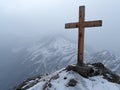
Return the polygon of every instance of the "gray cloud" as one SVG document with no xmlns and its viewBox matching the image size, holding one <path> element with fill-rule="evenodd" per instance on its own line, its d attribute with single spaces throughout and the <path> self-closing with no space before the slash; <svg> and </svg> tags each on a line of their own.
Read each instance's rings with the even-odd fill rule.
<svg viewBox="0 0 120 90">
<path fill-rule="evenodd" d="M 113 1 L 115 2 L 108 0 L 105 1 L 101 0 L 91 0 L 93 1 L 87 0 L 89 1 L 81 0 L 42 0 L 1 0 L 0 3 L 0 33 L 5 35 L 6 34 L 7 34 L 9 38 L 9 34 L 18 36 L 23 37 L 30 37 L 43 36 L 49 34 L 61 33 L 64 34 L 72 39 L 76 39 L 77 35 L 77 29 L 69 30 L 65 30 L 64 28 L 64 24 L 68 22 L 74 22 L 78 21 L 78 10 L 80 5 L 85 5 L 86 7 L 86 20 L 93 20 L 102 19 L 103 21 L 103 26 L 99 28 L 96 28 L 86 29 L 85 39 L 86 39 L 85 43 L 90 45 L 92 46 L 98 50 L 105 49 L 109 49 L 119 51 L 120 47 L 119 48 L 120 44 L 119 38 L 120 40 L 120 35 L 119 18 L 120 14 L 119 10 L 120 6 L 120 1 L 118 0 Z"/>
</svg>

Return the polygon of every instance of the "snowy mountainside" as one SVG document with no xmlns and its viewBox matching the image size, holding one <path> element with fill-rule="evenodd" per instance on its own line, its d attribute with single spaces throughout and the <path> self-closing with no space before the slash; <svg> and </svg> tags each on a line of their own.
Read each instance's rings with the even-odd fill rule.
<svg viewBox="0 0 120 90">
<path fill-rule="evenodd" d="M 26 54 L 25 58 L 23 62 L 22 61 L 23 65 L 26 65 L 26 63 L 29 63 L 29 65 L 27 65 L 27 69 L 31 69 L 25 71 L 29 71 L 33 70 L 34 71 L 30 73 L 34 73 L 40 72 L 45 73 L 50 73 L 65 67 L 68 65 L 72 64 L 76 64 L 77 58 L 77 43 L 74 43 L 68 39 L 67 39 L 64 37 L 59 36 L 57 37 L 48 37 L 48 38 L 36 43 L 30 47 L 26 49 L 27 53 L 27 56 Z M 86 63 L 91 62 L 101 62 L 107 66 L 109 68 L 115 71 L 116 72 L 120 73 L 119 68 L 120 70 L 120 65 L 117 63 L 120 63 L 120 58 L 117 57 L 113 54 L 110 51 L 106 50 L 100 52 L 94 53 L 93 54 L 92 49 L 90 50 L 85 49 L 85 58 L 84 58 Z"/>
<path fill-rule="evenodd" d="M 12 59 L 8 57 L 9 62 L 10 60 L 11 65 L 8 65 L 8 68 L 4 71 L 7 72 L 0 75 L 2 75 L 0 79 L 1 81 L 0 86 L 0 90 L 6 90 L 11 87 L 11 88 L 18 85 L 20 83 L 27 78 L 36 75 L 47 73 L 51 73 L 62 68 L 66 67 L 66 66 L 71 64 L 75 64 L 77 60 L 77 44 L 70 40 L 65 37 L 61 36 L 57 35 L 59 36 L 52 37 L 48 37 L 44 38 L 38 42 L 37 42 L 33 44 L 29 43 L 31 44 L 25 46 L 23 45 L 19 47 L 14 47 L 11 51 L 12 56 L 14 56 Z M 107 50 L 95 53 L 93 49 L 88 47 L 85 47 L 85 61 L 86 63 L 93 62 L 101 62 L 105 64 L 105 66 L 106 66 L 115 72 L 117 72 L 119 75 L 120 73 L 120 57 L 118 56 L 116 56 Z M 8 71 L 9 73 L 9 79 L 5 79 L 8 78 Z M 6 85 L 4 84 L 5 82 L 6 84 Z M 4 72 L 3 70 L 2 72 Z M 105 53 L 106 52 L 108 53 Z M 2 88 L 3 87 L 5 88 Z"/>
<path fill-rule="evenodd" d="M 102 65 L 102 67 L 98 66 L 102 64 L 95 64 L 93 65 L 98 65 L 97 67 L 95 66 L 91 68 L 94 70 L 98 73 L 96 75 L 94 72 L 90 72 L 87 76 L 88 76 L 90 77 L 84 77 L 84 76 L 86 72 L 85 72 L 81 70 L 78 70 L 82 73 L 80 74 L 79 72 L 74 71 L 66 69 L 63 69 L 52 74 L 44 77 L 38 80 L 38 83 L 29 88 L 25 88 L 28 90 L 114 90 L 112 89 L 116 90 L 120 90 L 120 77 L 115 75 Z M 115 83 L 111 82 L 104 77 L 106 77 L 110 79 L 112 79 L 110 78 L 114 79 L 116 82 L 118 79 L 119 83 Z M 78 69 L 77 70 L 79 69 L 77 68 L 82 68 L 86 69 L 86 67 L 82 66 L 82 67 L 77 66 L 76 68 L 76 66 L 71 66 Z M 29 82 L 28 84 L 20 88 L 22 89 L 19 90 L 24 90 L 25 87 L 29 86 Z M 88 64 L 87 69 L 89 68 L 90 70 L 91 66 L 90 64 L 90 67 Z M 84 73 L 83 76 L 81 74 Z M 89 76 L 90 75 L 94 75 L 93 76 Z M 67 69 L 69 67 L 68 65 Z M 95 70 L 95 69 L 95 68 L 97 69 Z M 103 73 L 100 73 L 101 72 Z M 115 76 L 117 77 L 114 77 Z"/>
<path fill-rule="evenodd" d="M 24 73 L 30 74 L 31 76 L 36 74 L 43 73 L 50 73 L 65 67 L 68 65 L 72 64 L 76 64 L 77 58 L 77 43 L 75 43 L 64 37 L 58 36 L 56 37 L 50 37 L 43 39 L 43 40 L 36 43 L 32 45 L 26 49 L 25 48 L 26 52 L 24 59 L 23 57 L 22 66 L 25 68 Z M 113 70 L 118 73 L 120 73 L 119 68 L 120 70 L 120 65 L 117 63 L 120 63 L 120 58 L 118 58 L 110 52 L 108 50 L 100 51 L 102 52 L 93 53 L 91 48 L 91 50 L 89 50 L 85 49 L 85 58 L 84 58 L 86 63 L 93 62 L 102 62 L 104 64 L 109 68 Z"/>
<path fill-rule="evenodd" d="M 101 62 L 107 67 L 113 71 L 119 74 L 120 74 L 120 64 L 119 66 L 120 61 L 120 57 L 115 56 L 114 54 L 107 50 L 103 50 L 103 51 L 95 53 L 90 56 L 92 58 L 88 58 L 90 59 L 89 62 L 93 63 L 97 62 Z"/>
<path fill-rule="evenodd" d="M 90 79 L 83 78 L 80 76 L 78 76 L 78 74 L 71 72 L 67 73 L 69 72 L 63 72 L 60 74 L 60 78 L 59 79 L 55 81 L 51 81 L 51 82 L 53 86 L 48 90 L 114 90 L 112 89 L 116 90 L 120 90 L 120 85 L 108 82 L 109 81 L 105 80 L 101 77 L 100 76 L 94 77 L 88 78 Z M 42 90 L 43 86 L 44 86 L 45 82 L 41 82 L 39 83 L 33 87 L 29 89 L 26 90 Z M 77 86 L 73 87 L 71 87 L 67 86 L 67 82 L 68 84 L 69 80 L 72 80 L 72 78 L 76 78 L 74 79 L 78 82 Z M 68 80 L 66 80 L 62 79 L 66 76 L 68 77 Z M 47 90 L 46 88 L 45 90 Z M 73 74 L 70 74 L 71 73 Z"/>
<path fill-rule="evenodd" d="M 16 71 L 16 74 L 19 71 L 21 78 L 18 79 L 21 80 L 22 80 L 32 76 L 46 73 L 50 73 L 55 72 L 55 71 L 65 67 L 72 64 L 76 64 L 77 58 L 77 43 L 75 43 L 64 37 L 59 36 L 57 37 L 50 37 L 42 39 L 42 41 L 40 41 L 34 44 L 29 46 L 30 47 L 24 48 L 24 50 L 25 52 L 21 60 L 17 66 L 19 66 L 19 70 Z M 100 51 L 102 52 L 93 53 L 93 50 L 91 49 L 85 49 L 85 62 L 88 63 L 100 62 L 102 63 L 110 69 L 119 74 L 120 74 L 120 57 L 117 57 L 109 51 L 108 50 Z"/>
<path fill-rule="evenodd" d="M 50 38 L 46 40 L 42 41 L 44 42 L 39 42 L 36 44 L 35 44 L 31 47 L 27 49 L 27 53 L 28 52 L 24 61 L 22 62 L 23 64 L 30 63 L 30 66 L 28 67 L 32 67 L 36 66 L 36 69 L 33 71 L 40 72 L 44 72 L 42 73 L 48 72 L 49 72 L 49 73 L 64 67 L 70 64 L 72 64 L 76 63 L 77 50 L 76 45 L 75 43 L 70 43 L 72 42 L 62 37 L 58 37 L 56 38 Z M 34 73 L 36 72 L 34 72 L 32 72 Z"/>
</svg>

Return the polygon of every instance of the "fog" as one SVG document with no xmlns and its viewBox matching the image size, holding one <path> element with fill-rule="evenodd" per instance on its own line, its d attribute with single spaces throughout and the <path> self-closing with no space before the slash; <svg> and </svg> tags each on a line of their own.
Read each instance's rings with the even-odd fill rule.
<svg viewBox="0 0 120 90">
<path fill-rule="evenodd" d="M 27 45 L 31 44 L 31 42 L 36 42 L 43 38 L 47 36 L 52 36 L 57 34 L 61 34 L 72 40 L 76 41 L 77 43 L 78 29 L 73 29 L 67 30 L 63 27 L 65 27 L 65 23 L 76 22 L 78 21 L 79 8 L 79 6 L 84 5 L 85 5 L 86 11 L 86 15 L 85 17 L 86 21 L 96 20 L 100 20 L 104 21 L 102 27 L 90 28 L 85 29 L 85 44 L 95 49 L 95 51 L 109 50 L 113 52 L 118 53 L 120 54 L 120 40 L 119 42 L 120 36 L 120 27 L 119 23 L 120 19 L 119 20 L 120 12 L 120 1 L 118 0 L 113 1 L 111 0 L 82 0 L 0 0 L 0 64 L 0 72 L 2 71 L 4 77 L 4 74 L 8 75 L 6 74 L 9 72 L 2 69 L 8 69 L 13 62 L 16 63 L 17 61 L 15 62 L 16 58 L 15 56 L 11 54 L 11 50 L 15 48 L 23 47 Z M 2 82 L 0 82 L 1 87 L 2 86 Z M 13 66 L 11 70 L 14 68 Z"/>
<path fill-rule="evenodd" d="M 70 22 L 77 22 L 78 20 L 78 12 L 79 6 L 84 5 L 86 6 L 86 20 L 96 20 L 100 19 L 103 20 L 103 26 L 101 27 L 96 28 L 86 29 L 85 40 L 85 44 L 87 44 L 93 47 L 97 50 L 109 49 L 115 51 L 119 52 L 120 47 L 120 43 L 119 41 L 120 37 L 119 32 L 120 34 L 119 19 L 120 14 L 119 10 L 120 6 L 120 2 L 119 0 L 115 0 L 114 2 L 109 0 L 109 1 L 94 0 L 90 1 L 84 0 L 36 0 L 1 0 L 0 3 L 0 37 L 4 36 L 5 37 L 0 39 L 0 40 L 5 42 L 7 36 L 9 40 L 14 39 L 10 37 L 13 36 L 20 38 L 19 39 L 20 42 L 24 39 L 34 40 L 39 39 L 36 37 L 44 37 L 44 35 L 47 35 L 60 33 L 72 39 L 77 41 L 77 29 L 65 30 L 64 28 L 64 24 Z"/>
</svg>

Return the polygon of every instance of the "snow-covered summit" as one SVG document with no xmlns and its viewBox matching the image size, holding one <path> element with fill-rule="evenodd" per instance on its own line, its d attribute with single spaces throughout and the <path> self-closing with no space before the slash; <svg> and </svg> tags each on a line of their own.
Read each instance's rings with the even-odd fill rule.
<svg viewBox="0 0 120 90">
<path fill-rule="evenodd" d="M 31 81 L 27 82 L 27 84 L 21 87 L 19 90 L 27 90 L 25 89 L 30 90 L 114 90 L 112 89 L 116 90 L 120 90 L 120 77 L 114 74 L 106 68 L 101 64 L 99 63 L 95 63 L 97 64 L 93 64 L 85 66 L 69 66 L 65 69 L 63 69 L 52 74 L 41 78 L 40 79 L 36 79 L 33 81 Z M 36 85 L 30 86 L 32 85 L 31 82 L 39 82 L 35 84 Z M 89 72 L 90 69 L 93 69 L 93 72 Z M 88 72 L 84 71 L 85 69 L 88 70 Z M 88 77 L 86 77 L 86 72 L 87 74 Z M 80 70 L 77 69 L 79 68 Z M 76 71 L 75 69 L 76 67 Z"/>
<path fill-rule="evenodd" d="M 103 78 L 102 76 L 98 76 L 92 77 L 88 79 L 82 77 L 76 73 L 75 73 L 71 71 L 72 72 L 66 72 L 64 71 L 59 74 L 59 78 L 56 80 L 51 80 L 51 84 L 44 89 L 43 89 L 45 85 L 46 82 L 44 81 L 42 81 L 36 85 L 29 89 L 26 90 L 114 90 L 112 89 L 116 90 L 120 90 L 120 85 L 113 83 L 106 81 L 108 80 L 103 79 Z M 75 82 L 77 83 L 76 86 L 71 86 L 69 86 L 71 82 L 71 85 L 72 85 L 73 81 L 75 84 Z M 65 77 L 67 77 L 66 81 L 65 78 Z"/>
</svg>

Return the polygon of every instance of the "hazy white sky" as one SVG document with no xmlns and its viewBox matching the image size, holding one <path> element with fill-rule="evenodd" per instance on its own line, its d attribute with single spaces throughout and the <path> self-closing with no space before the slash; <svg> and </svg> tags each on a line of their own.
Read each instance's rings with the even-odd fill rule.
<svg viewBox="0 0 120 90">
<path fill-rule="evenodd" d="M 68 22 L 74 22 L 78 21 L 78 12 L 79 6 L 84 5 L 86 6 L 86 20 L 96 20 L 100 19 L 103 20 L 103 26 L 101 27 L 96 28 L 86 29 L 86 39 L 85 43 L 90 45 L 96 48 L 103 49 L 109 49 L 119 51 L 120 49 L 120 40 L 119 42 L 120 36 L 120 29 L 119 25 L 120 19 L 120 1 L 118 0 L 70 0 L 0 0 L 0 35 L 5 35 L 9 38 L 9 35 L 14 35 L 23 37 L 24 36 L 34 37 L 39 35 L 41 37 L 47 34 L 56 33 L 65 33 L 65 35 L 70 37 L 74 39 L 77 35 L 77 29 L 69 30 L 65 30 L 64 28 L 64 24 Z"/>
</svg>

